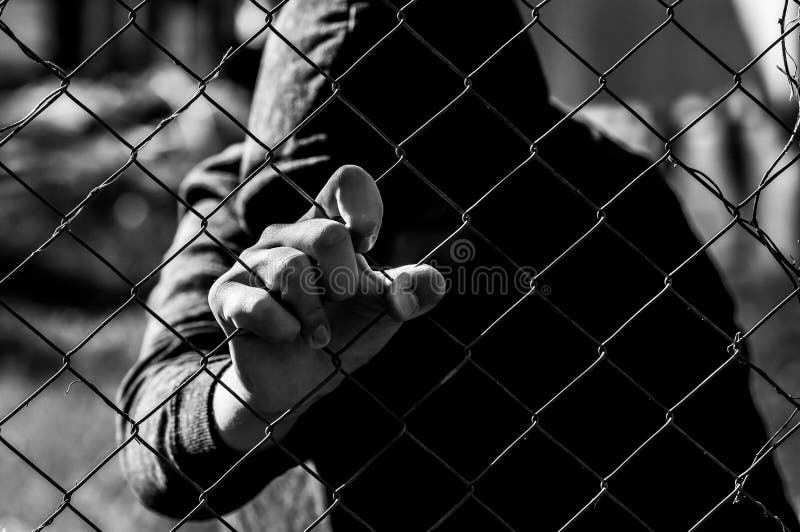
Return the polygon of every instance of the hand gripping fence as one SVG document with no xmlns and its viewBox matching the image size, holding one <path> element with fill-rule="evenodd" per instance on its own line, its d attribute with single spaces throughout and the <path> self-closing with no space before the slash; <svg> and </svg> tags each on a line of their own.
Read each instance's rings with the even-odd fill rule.
<svg viewBox="0 0 800 532">
<path fill-rule="evenodd" d="M 653 528 L 613 494 L 614 475 L 668 428 L 674 429 L 729 474 L 731 491 L 693 525 L 697 529 L 724 505 L 744 498 L 755 504 L 781 528 L 780 519 L 746 491 L 746 478 L 800 427 L 800 402 L 742 353 L 742 344 L 800 292 L 797 265 L 783 254 L 758 224 L 757 209 L 761 192 L 797 161 L 790 149 L 796 142 L 800 121 L 791 128 L 742 84 L 742 77 L 773 47 L 782 47 L 786 75 L 796 96 L 800 86 L 789 73 L 792 60 L 785 45 L 800 23 L 788 20 L 789 0 L 783 6 L 780 37 L 741 69 L 731 68 L 678 21 L 682 1 L 648 0 L 663 7 L 663 20 L 605 72 L 595 68 L 553 31 L 540 11 L 553 0 L 536 4 L 523 0 L 530 16 L 521 28 L 471 72 L 462 71 L 420 35 L 406 19 L 406 10 L 418 0 L 411 0 L 399 9 L 386 0 L 385 5 L 396 13 L 396 24 L 338 77 L 331 76 L 274 27 L 273 18 L 290 0 L 283 0 L 269 10 L 253 2 L 264 15 L 264 25 L 245 42 L 225 53 L 216 67 L 204 75 L 197 74 L 140 25 L 136 16 L 149 0 L 131 6 L 123 0 L 112 0 L 128 13 L 128 21 L 70 72 L 34 53 L 2 18 L 3 10 L 14 0 L 0 0 L 0 29 L 31 60 L 46 68 L 61 84 L 17 121 L 1 127 L 1 148 L 57 100 L 66 97 L 87 113 L 130 152 L 126 162 L 70 210 L 64 213 L 0 160 L 2 170 L 62 220 L 36 250 L 0 279 L 2 286 L 57 239 L 67 237 L 98 259 L 131 288 L 128 298 L 75 347 L 65 352 L 1 298 L 0 305 L 62 357 L 61 367 L 18 405 L 0 418 L 0 442 L 64 495 L 37 530 L 48 527 L 67 509 L 93 529 L 100 529 L 74 502 L 72 496 L 127 445 L 143 445 L 171 465 L 170 460 L 139 435 L 139 426 L 170 401 L 194 379 L 204 373 L 234 394 L 208 367 L 209 358 L 224 349 L 239 330 L 233 331 L 216 349 L 206 352 L 197 348 L 151 308 L 140 294 L 140 289 L 194 241 L 207 236 L 254 275 L 253 271 L 208 230 L 208 220 L 262 169 L 270 168 L 312 205 L 317 203 L 274 162 L 274 153 L 327 106 L 338 100 L 388 144 L 397 159 L 376 181 L 380 181 L 402 165 L 442 198 L 461 221 L 459 228 L 433 248 L 419 263 L 428 262 L 435 252 L 457 240 L 468 228 L 518 269 L 524 268 L 479 231 L 471 219 L 471 213 L 531 159 L 552 170 L 553 176 L 597 214 L 596 222 L 530 279 L 529 289 L 469 343 L 463 343 L 432 318 L 426 317 L 464 352 L 460 362 L 402 415 L 395 413 L 379 396 L 342 367 L 340 357 L 355 340 L 338 351 L 327 350 L 332 362 L 330 375 L 296 405 L 271 422 L 240 400 L 250 411 L 264 422 L 264 438 L 211 486 L 200 486 L 173 465 L 174 471 L 197 490 L 197 506 L 172 528 L 178 530 L 201 509 L 213 515 L 227 530 L 236 528 L 214 509 L 214 492 L 233 470 L 243 467 L 262 444 L 271 441 L 332 494 L 328 507 L 306 528 L 312 531 L 337 507 L 368 529 L 374 528 L 345 503 L 341 494 L 401 437 L 407 438 L 464 484 L 463 497 L 430 527 L 436 529 L 469 500 L 493 515 L 499 527 L 513 528 L 475 493 L 475 485 L 509 452 L 530 433 L 539 432 L 554 443 L 597 480 L 598 490 L 562 528 L 568 528 L 586 511 L 603 499 L 610 500 L 645 529 Z M 72 364 L 72 358 L 124 309 L 137 305 L 184 342 L 198 356 L 198 369 L 148 414 L 132 419 Z M 208 214 L 203 215 L 168 187 L 139 160 L 139 153 L 162 130 L 202 97 L 268 153 L 264 161 Z M 139 169 L 201 222 L 198 232 L 142 279 L 131 279 L 71 230 L 71 225 L 103 189 L 110 187 L 131 166 Z M 70 488 L 61 485 L 2 435 L 3 426 L 64 373 L 84 384 L 129 425 L 129 436 Z M 196 82 L 196 92 L 136 144 L 132 144 L 74 95 L 69 86 L 85 65 L 125 32 L 138 32 Z M 607 344 L 656 301 L 670 292 L 728 342 L 728 358 L 675 405 L 663 405 L 607 356 Z M 225 65 L 247 45 L 270 31 L 329 83 L 332 94 L 279 142 L 268 147 L 206 91 Z M 597 358 L 541 408 L 533 410 L 471 355 L 471 349 L 528 298 L 537 298 L 560 314 L 596 347 Z M 502 393 L 524 408 L 530 417 L 530 426 L 507 445 L 485 470 L 471 479 L 463 476 L 407 428 L 406 420 L 434 391 L 467 365 L 482 374 Z M 730 214 L 729 222 L 673 271 L 663 271 L 607 220 L 606 210 L 645 174 L 664 162 L 682 168 L 712 194 Z M 599 227 L 605 227 L 640 256 L 664 279 L 663 287 L 605 339 L 593 337 L 549 299 L 541 278 Z M 538 146 L 603 92 L 614 99 L 664 144 L 660 156 L 605 204 L 597 205 L 555 171 L 539 153 Z M 516 39 L 525 39 L 533 31 L 545 32 L 598 79 L 596 90 L 539 138 L 528 138 L 514 124 L 513 117 L 504 116 L 474 88 L 471 79 Z M 460 100 L 476 98 L 530 148 L 529 158 L 502 178 L 466 209 L 437 187 L 416 167 L 405 151 L 406 145 Z M 610 367 L 662 409 L 666 420 L 608 475 L 599 474 L 539 423 L 541 413 L 600 365 Z M 694 43 L 730 75 L 731 87 L 702 113 L 672 136 L 667 137 L 609 87 L 606 79 L 654 37 L 670 26 Z M 343 485 L 332 485 L 272 436 L 273 428 L 338 375 L 350 382 L 401 428 L 394 437 L 372 456 Z M 385 40 L 397 32 L 408 32 L 463 81 L 463 89 L 404 139 L 392 139 L 347 98 L 347 76 Z M 795 287 L 751 327 L 731 336 L 681 295 L 679 286 L 672 285 L 674 276 L 735 226 L 741 227 L 768 250 Z M 732 471 L 679 427 L 672 412 L 690 398 L 729 365 L 744 363 L 793 408 L 792 414 L 753 457 L 752 465 L 743 471 Z M 788 141 L 754 191 L 738 204 L 729 201 L 710 176 L 684 163 L 672 149 L 675 142 L 734 93 L 741 93 L 772 117 L 785 133 Z M 741 209 L 753 204 L 752 218 L 745 218 Z"/>
</svg>

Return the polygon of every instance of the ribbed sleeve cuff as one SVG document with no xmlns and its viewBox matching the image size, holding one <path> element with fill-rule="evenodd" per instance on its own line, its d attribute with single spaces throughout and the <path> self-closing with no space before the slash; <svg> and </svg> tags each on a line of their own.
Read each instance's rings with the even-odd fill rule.
<svg viewBox="0 0 800 532">
<path fill-rule="evenodd" d="M 213 395 L 216 387 L 211 376 L 203 372 L 187 385 L 174 403 L 174 418 L 178 425 L 175 431 L 177 440 L 174 448 L 176 453 L 175 460 L 184 472 L 194 472 L 189 476 L 202 485 L 201 481 L 214 482 L 245 454 L 231 448 L 225 444 L 220 435 L 213 416 Z M 211 360 L 207 367 L 210 372 L 218 376 L 231 364 L 227 355 L 219 360 Z"/>
<path fill-rule="evenodd" d="M 215 486 L 207 495 L 207 502 L 210 508 L 224 514 L 242 506 L 260 492 L 271 480 L 297 464 L 287 457 L 284 452 L 275 447 L 270 447 L 248 457 L 246 463 L 234 468 L 237 462 L 247 454 L 231 448 L 221 439 L 213 414 L 213 397 L 216 387 L 211 376 L 203 372 L 184 388 L 173 403 L 172 419 L 178 422 L 174 429 L 173 457 L 179 469 L 203 489 Z M 230 364 L 229 357 L 221 355 L 221 359 L 211 359 L 207 368 L 218 377 Z M 197 495 L 189 489 L 185 494 L 187 508 L 190 499 Z M 208 516 L 208 509 L 200 509 L 194 518 Z M 260 471 L 257 476 L 252 471 Z"/>
</svg>

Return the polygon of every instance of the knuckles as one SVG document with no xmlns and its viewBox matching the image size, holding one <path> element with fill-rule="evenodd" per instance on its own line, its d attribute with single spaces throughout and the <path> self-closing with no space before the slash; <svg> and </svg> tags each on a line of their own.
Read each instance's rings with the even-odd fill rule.
<svg viewBox="0 0 800 532">
<path fill-rule="evenodd" d="M 216 280 L 208 291 L 208 301 L 215 317 L 231 320 L 233 314 L 257 311 L 261 305 L 246 305 L 231 295 L 230 287 L 232 283 L 240 282 L 252 287 L 268 287 L 283 296 L 292 296 L 307 283 L 316 286 L 320 272 L 313 265 L 308 255 L 293 247 L 282 247 L 281 243 L 287 240 L 286 236 L 291 232 L 293 239 L 299 238 L 307 242 L 313 255 L 320 258 L 335 253 L 343 246 L 352 246 L 351 233 L 344 224 L 329 219 L 313 219 L 291 224 L 274 224 L 265 228 L 257 244 L 244 250 L 239 257 L 240 261 Z M 332 291 L 331 296 L 334 300 L 346 299 L 351 296 L 357 275 L 348 268 L 345 272 L 337 271 L 337 290 Z"/>
<path fill-rule="evenodd" d="M 208 302 L 213 314 L 217 317 L 222 317 L 226 290 L 230 282 L 228 278 L 228 273 L 225 273 L 214 282 L 209 290 L 208 297 Z"/>
<path fill-rule="evenodd" d="M 273 247 L 275 242 L 278 240 L 279 236 L 290 224 L 273 224 L 268 226 L 263 230 L 258 243 L 255 247 Z"/>
<path fill-rule="evenodd" d="M 268 267 L 269 273 L 272 278 L 267 281 L 273 290 L 279 290 L 284 296 L 297 287 L 303 274 L 308 271 L 311 266 L 310 262 L 306 255 L 297 250 L 287 248 L 286 253 L 272 265 Z"/>
</svg>

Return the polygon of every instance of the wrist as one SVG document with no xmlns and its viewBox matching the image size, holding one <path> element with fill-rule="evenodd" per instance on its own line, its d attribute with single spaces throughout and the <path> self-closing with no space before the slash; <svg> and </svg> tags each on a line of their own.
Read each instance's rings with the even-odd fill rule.
<svg viewBox="0 0 800 532">
<path fill-rule="evenodd" d="M 212 413 L 217 432 L 224 443 L 235 450 L 243 452 L 249 451 L 261 442 L 267 433 L 268 425 L 280 417 L 284 412 L 268 413 L 261 412 L 254 405 L 252 395 L 241 382 L 233 365 L 225 369 L 220 378 L 221 383 L 217 381 L 213 383 L 212 394 Z M 286 435 L 293 425 L 299 413 L 294 412 L 271 427 L 272 439 L 280 439 Z M 265 441 L 259 448 L 267 449 L 273 442 Z M 259 412 L 261 418 L 254 414 L 252 410 Z"/>
</svg>

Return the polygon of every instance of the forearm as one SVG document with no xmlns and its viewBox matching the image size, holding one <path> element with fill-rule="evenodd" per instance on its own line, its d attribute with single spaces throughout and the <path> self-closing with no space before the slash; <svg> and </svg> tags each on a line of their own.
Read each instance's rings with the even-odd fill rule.
<svg viewBox="0 0 800 532">
<path fill-rule="evenodd" d="M 220 375 L 230 364 L 226 354 L 210 358 L 205 372 L 201 365 L 201 357 L 191 352 L 169 357 L 163 362 L 152 365 L 132 385 L 128 408 L 129 415 L 138 422 L 138 438 L 126 446 L 122 454 L 123 467 L 131 487 L 144 504 L 160 513 L 181 518 L 189 514 L 198 503 L 200 493 L 224 477 L 207 496 L 207 507 L 200 508 L 191 518 L 198 519 L 211 517 L 215 513 L 224 514 L 239 508 L 255 496 L 272 480 L 296 464 L 281 450 L 273 446 L 263 446 L 239 467 L 234 467 L 246 453 L 230 448 L 219 436 L 211 406 L 216 393 L 213 375 Z M 259 471 L 259 475 L 252 475 L 253 467 Z"/>
<path fill-rule="evenodd" d="M 185 214 L 179 225 L 172 245 L 165 255 L 169 260 L 161 271 L 159 281 L 146 303 L 154 316 L 149 318 L 140 358 L 120 387 L 120 403 L 135 424 L 137 438 L 126 445 L 121 454 L 125 472 L 134 491 L 151 508 L 169 515 L 184 517 L 197 505 L 199 493 L 221 478 L 245 454 L 229 447 L 219 437 L 213 415 L 214 381 L 209 373 L 220 374 L 230 363 L 225 336 L 211 313 L 208 303 L 208 291 L 213 282 L 232 265 L 234 256 L 248 244 L 250 237 L 241 230 L 228 204 L 218 204 L 235 183 L 240 158 L 237 150 L 229 150 L 199 166 L 185 181 L 181 193 L 199 214 L 209 214 L 206 230 L 213 238 L 201 233 L 201 218 L 193 213 Z M 235 469 L 219 487 L 208 494 L 208 505 L 219 513 L 229 512 L 247 502 L 273 478 L 292 466 L 283 453 L 275 451 L 256 458 L 263 475 L 243 475 Z M 118 433 L 120 442 L 130 437 L 132 426 L 120 419 Z M 205 369 L 201 366 L 204 353 L 214 352 Z M 209 517 L 210 512 L 204 507 L 193 518 Z M 223 489 L 226 484 L 235 485 L 235 489 Z"/>
<path fill-rule="evenodd" d="M 122 454 L 123 467 L 131 487 L 144 504 L 161 513 L 177 517 L 187 516 L 197 504 L 200 492 L 218 480 L 240 458 L 240 454 L 227 447 L 217 438 L 209 406 L 212 387 L 212 378 L 200 370 L 200 357 L 194 353 L 185 353 L 148 368 L 130 399 L 128 412 L 132 419 L 140 421 L 137 440 L 126 446 Z M 208 498 L 208 505 L 217 512 L 225 513 L 243 504 L 259 491 L 264 485 L 247 486 L 233 476 L 229 479 L 237 483 L 237 490 L 215 490 Z M 206 367 L 215 374 L 228 364 L 227 357 L 215 357 Z M 208 517 L 211 513 L 203 508 L 194 518 Z"/>
<path fill-rule="evenodd" d="M 192 324 L 181 324 L 176 329 L 201 352 L 194 352 L 179 338 L 158 335 L 162 326 L 154 320 L 150 321 L 142 359 L 129 375 L 121 389 L 123 408 L 136 424 L 137 438 L 126 446 L 122 453 L 123 468 L 135 493 L 149 507 L 161 513 L 178 517 L 187 516 L 197 504 L 200 492 L 225 477 L 207 497 L 209 508 L 220 514 L 229 512 L 245 504 L 273 479 L 296 464 L 281 449 L 265 444 L 249 457 L 243 468 L 230 469 L 245 455 L 245 451 L 263 439 L 265 425 L 259 420 L 253 420 L 251 426 L 258 435 L 249 446 L 232 447 L 221 438 L 213 410 L 213 403 L 221 390 L 242 409 L 241 404 L 217 384 L 212 376 L 223 375 L 231 360 L 225 352 L 212 356 L 204 369 L 202 354 L 211 351 L 225 339 L 215 323 L 197 318 Z M 119 437 L 121 441 L 130 435 L 131 425 L 120 422 Z M 202 508 L 192 516 L 196 519 L 209 517 L 214 514 L 207 508 Z M 252 475 L 253 466 L 259 470 L 260 475 Z M 159 341 L 151 341 L 155 337 L 165 338 Z"/>
</svg>

